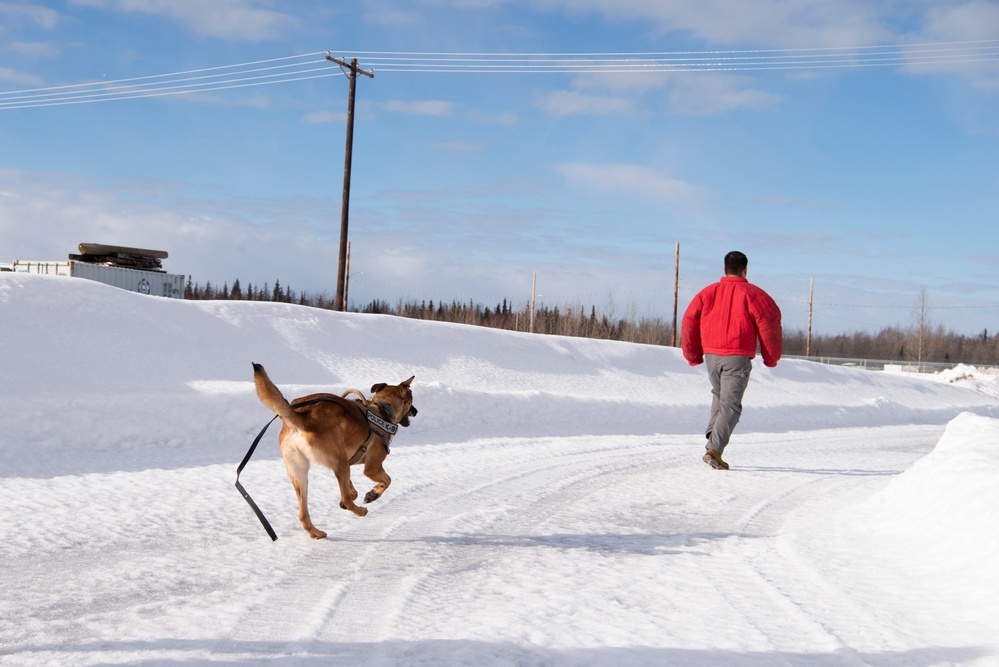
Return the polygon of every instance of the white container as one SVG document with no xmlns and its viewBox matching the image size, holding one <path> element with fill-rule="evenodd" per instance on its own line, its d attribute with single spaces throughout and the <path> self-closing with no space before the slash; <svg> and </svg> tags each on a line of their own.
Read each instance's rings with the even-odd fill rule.
<svg viewBox="0 0 999 667">
<path fill-rule="evenodd" d="M 107 266 L 71 260 L 65 261 L 37 261 L 15 260 L 12 265 L 13 271 L 38 274 L 77 277 L 92 280 L 130 291 L 159 296 L 183 299 L 185 276 L 137 269 Z"/>
</svg>

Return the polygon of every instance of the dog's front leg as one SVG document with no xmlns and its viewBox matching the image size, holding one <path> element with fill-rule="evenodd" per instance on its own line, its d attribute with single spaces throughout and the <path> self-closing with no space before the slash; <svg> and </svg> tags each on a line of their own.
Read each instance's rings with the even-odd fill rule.
<svg viewBox="0 0 999 667">
<path fill-rule="evenodd" d="M 376 483 L 374 487 L 365 495 L 364 502 L 369 503 L 373 502 L 382 496 L 391 483 L 391 478 L 385 471 L 382 465 L 387 453 L 384 447 L 379 447 L 373 451 L 369 451 L 365 462 L 364 471 L 364 475 Z"/>
<path fill-rule="evenodd" d="M 350 477 L 350 467 L 346 460 L 342 460 L 337 462 L 333 467 L 333 471 L 338 481 L 341 494 L 341 508 L 345 509 L 353 513 L 357 516 L 362 517 L 367 514 L 367 509 L 358 506 L 353 502 L 357 495 L 353 487 Z"/>
<path fill-rule="evenodd" d="M 356 500 L 358 496 L 358 493 L 353 485 L 351 481 L 349 481 L 350 495 L 351 499 Z M 340 508 L 346 510 L 347 508 L 345 504 L 341 500 L 340 504 Z"/>
</svg>

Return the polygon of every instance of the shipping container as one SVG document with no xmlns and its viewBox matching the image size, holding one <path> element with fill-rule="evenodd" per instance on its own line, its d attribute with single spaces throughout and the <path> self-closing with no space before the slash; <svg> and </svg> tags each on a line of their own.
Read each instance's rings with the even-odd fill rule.
<svg viewBox="0 0 999 667">
<path fill-rule="evenodd" d="M 92 280 L 130 291 L 159 296 L 182 299 L 184 292 L 185 275 L 109 266 L 71 260 L 67 261 L 36 261 L 16 260 L 12 263 L 13 271 L 37 274 L 76 277 Z"/>
</svg>

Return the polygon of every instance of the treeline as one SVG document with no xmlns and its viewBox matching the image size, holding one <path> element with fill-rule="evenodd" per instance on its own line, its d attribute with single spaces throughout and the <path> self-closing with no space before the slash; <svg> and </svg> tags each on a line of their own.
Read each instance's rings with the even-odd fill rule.
<svg viewBox="0 0 999 667">
<path fill-rule="evenodd" d="M 612 304 L 599 313 L 595 306 L 537 306 L 532 323 L 529 303 L 517 308 L 506 298 L 491 308 L 475 302 L 444 301 L 398 302 L 394 305 L 378 298 L 360 307 L 351 304 L 350 311 L 481 326 L 516 331 L 592 338 L 658 345 L 671 345 L 673 341 L 673 323 L 652 315 L 639 315 L 634 305 L 624 314 L 617 314 Z M 941 325 L 931 329 L 926 327 L 888 327 L 874 334 L 865 332 L 813 336 L 810 351 L 812 357 L 834 357 L 883 360 L 887 361 L 992 365 L 999 365 L 999 335 L 990 335 L 988 330 L 977 336 L 967 336 L 948 331 Z M 203 286 L 188 280 L 184 298 L 194 300 L 238 300 L 279 302 L 326 309 L 334 308 L 334 297 L 326 292 L 296 292 L 276 280 L 272 286 L 265 282 L 262 288 L 248 283 L 244 288 L 238 279 L 218 287 L 208 282 Z M 784 330 L 784 355 L 805 356 L 808 342 L 805 330 Z"/>
</svg>

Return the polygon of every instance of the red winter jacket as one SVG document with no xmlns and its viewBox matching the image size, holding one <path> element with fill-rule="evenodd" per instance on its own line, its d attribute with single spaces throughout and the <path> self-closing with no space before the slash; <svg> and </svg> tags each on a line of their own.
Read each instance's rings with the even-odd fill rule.
<svg viewBox="0 0 999 667">
<path fill-rule="evenodd" d="M 765 366 L 775 367 L 782 354 L 782 336 L 781 313 L 776 303 L 764 290 L 750 283 L 743 277 L 725 276 L 719 282 L 705 288 L 695 296 L 685 312 L 682 322 L 682 348 L 684 356 L 691 366 L 704 362 L 704 353 L 725 356 L 737 355 L 754 358 L 758 341 Z"/>
</svg>

